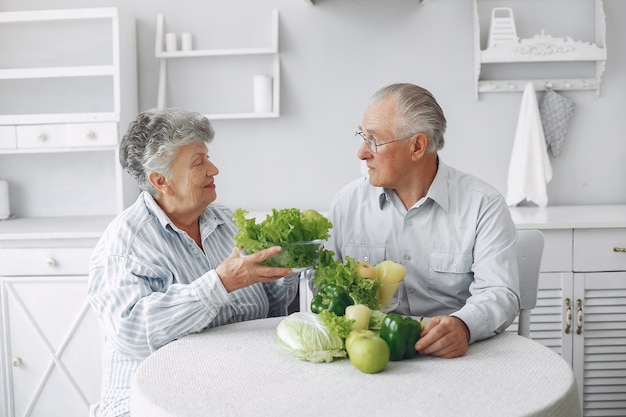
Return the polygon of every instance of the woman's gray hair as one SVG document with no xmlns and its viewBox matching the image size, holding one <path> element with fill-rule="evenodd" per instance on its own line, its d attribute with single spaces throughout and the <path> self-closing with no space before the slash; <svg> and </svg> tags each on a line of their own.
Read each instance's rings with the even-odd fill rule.
<svg viewBox="0 0 626 417">
<path fill-rule="evenodd" d="M 192 143 L 210 143 L 214 137 L 214 131 L 209 120 L 201 114 L 172 108 L 165 109 L 152 109 L 141 113 L 130 124 L 126 133 L 123 137 L 120 145 L 119 156 L 120 164 L 137 182 L 140 188 L 154 195 L 156 190 L 149 181 L 148 176 L 152 171 L 170 177 L 172 163 L 178 149 L 183 146 Z"/>
<path fill-rule="evenodd" d="M 442 149 L 444 145 L 444 136 L 447 123 L 443 111 L 432 94 L 427 90 L 419 86 L 407 83 L 400 83 L 387 86 L 380 89 L 372 96 L 371 103 L 381 101 L 390 95 L 396 96 L 396 108 L 398 116 L 395 121 L 394 132 L 397 138 L 402 138 L 422 132 L 428 136 L 429 140 L 427 152 L 431 153 Z"/>
</svg>

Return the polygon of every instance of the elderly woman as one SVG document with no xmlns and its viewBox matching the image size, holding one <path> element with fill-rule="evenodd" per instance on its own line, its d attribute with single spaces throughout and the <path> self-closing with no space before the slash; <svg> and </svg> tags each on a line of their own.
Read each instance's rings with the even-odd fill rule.
<svg viewBox="0 0 626 417">
<path fill-rule="evenodd" d="M 104 349 L 102 398 L 98 407 L 105 416 L 124 416 L 129 414 L 129 388 L 134 371 L 150 353 L 181 337 L 208 328 L 241 321 L 287 314 L 287 307 L 296 295 L 298 280 L 289 268 L 272 268 L 259 265 L 263 260 L 280 252 L 281 248 L 276 247 L 245 256 L 234 248 L 233 237 L 236 231 L 230 210 L 215 203 L 217 167 L 209 160 L 207 146 L 215 136 L 210 122 L 200 114 L 172 109 L 145 111 L 130 126 L 120 145 L 120 161 L 125 170 L 136 179 L 142 191 L 136 202 L 117 217 L 108 227 L 94 250 L 90 263 L 89 303 L 99 319 L 107 339 Z"/>
</svg>

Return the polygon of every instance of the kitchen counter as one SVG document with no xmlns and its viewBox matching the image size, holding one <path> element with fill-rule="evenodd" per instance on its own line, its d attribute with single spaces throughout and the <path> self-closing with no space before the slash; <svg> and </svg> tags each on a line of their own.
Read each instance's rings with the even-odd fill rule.
<svg viewBox="0 0 626 417">
<path fill-rule="evenodd" d="M 622 228 L 626 227 L 626 205 L 579 205 L 574 206 L 549 206 L 544 208 L 534 207 L 511 207 L 510 210 L 514 221 L 518 229 L 557 229 Z"/>
</svg>

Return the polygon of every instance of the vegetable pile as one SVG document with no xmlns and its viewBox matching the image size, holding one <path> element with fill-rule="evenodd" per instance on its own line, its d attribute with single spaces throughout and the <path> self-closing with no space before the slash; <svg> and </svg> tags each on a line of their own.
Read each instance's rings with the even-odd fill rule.
<svg viewBox="0 0 626 417">
<path fill-rule="evenodd" d="M 274 246 L 283 246 L 283 251 L 279 254 L 267 259 L 262 264 L 266 266 L 295 268 L 312 266 L 316 262 L 321 243 L 329 238 L 329 231 L 332 226 L 329 220 L 315 210 L 307 210 L 301 211 L 296 208 L 272 209 L 272 213 L 267 215 L 265 219 L 257 224 L 256 218 L 246 218 L 249 211 L 239 208 L 233 213 L 233 219 L 238 230 L 234 237 L 235 245 L 250 254 Z"/>
<path fill-rule="evenodd" d="M 365 262 L 357 262 L 348 256 L 345 261 L 333 259 L 334 253 L 322 248 L 318 254 L 313 281 L 319 290 L 310 303 L 311 313 L 294 313 L 282 321 L 278 331 L 279 344 L 288 349 L 298 358 L 318 362 L 328 362 L 343 356 L 338 354 L 338 349 L 346 353 L 354 367 L 365 373 L 376 373 L 382 371 L 389 361 L 397 361 L 413 358 L 416 354 L 414 347 L 421 334 L 421 322 L 411 317 L 397 314 L 387 314 L 380 309 L 387 305 L 404 278 L 406 271 L 403 265 L 386 259 L 375 266 Z M 315 324 L 315 338 L 310 328 L 304 336 L 300 323 L 308 321 Z M 298 326 L 292 326 L 296 317 Z M 342 341 L 339 349 L 337 340 Z M 329 337 L 335 338 L 331 343 Z"/>
</svg>

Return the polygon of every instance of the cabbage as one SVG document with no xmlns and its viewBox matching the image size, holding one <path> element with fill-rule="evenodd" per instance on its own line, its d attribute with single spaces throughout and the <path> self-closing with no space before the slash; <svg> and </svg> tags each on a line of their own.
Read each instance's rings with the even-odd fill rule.
<svg viewBox="0 0 626 417">
<path fill-rule="evenodd" d="M 314 362 L 330 362 L 339 357 L 345 357 L 346 353 L 343 339 L 337 335 L 331 334 L 323 322 L 319 315 L 308 312 L 296 312 L 288 316 L 281 321 L 277 327 L 277 339 L 279 344 L 297 358 L 303 360 Z"/>
</svg>

